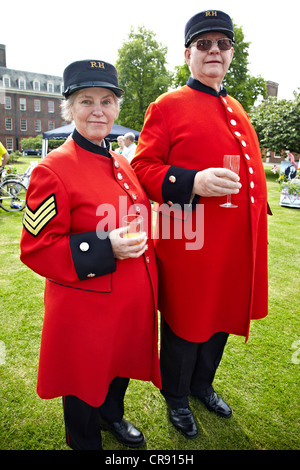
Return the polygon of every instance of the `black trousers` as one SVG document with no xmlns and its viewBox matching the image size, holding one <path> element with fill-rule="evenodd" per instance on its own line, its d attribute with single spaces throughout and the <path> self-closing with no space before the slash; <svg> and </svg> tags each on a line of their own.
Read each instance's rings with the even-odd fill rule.
<svg viewBox="0 0 300 470">
<path fill-rule="evenodd" d="M 116 376 L 110 384 L 106 398 L 103 404 L 98 407 L 93 407 L 83 401 L 75 396 L 69 395 L 63 397 L 63 404 L 65 425 L 66 439 L 67 445 L 76 450 L 102 450 L 101 428 L 100 423 L 100 417 L 109 423 L 118 422 L 122 420 L 124 413 L 124 397 L 129 383 L 129 379 Z"/>
<path fill-rule="evenodd" d="M 162 320 L 160 363 L 162 380 L 162 388 L 161 392 L 169 406 L 172 408 L 188 407 L 188 395 L 204 397 L 213 391 L 212 384 L 218 367 L 229 335 L 226 333 L 220 332 L 213 335 L 208 341 L 201 343 L 190 342 L 183 339 L 174 334 L 166 322 Z"/>
</svg>

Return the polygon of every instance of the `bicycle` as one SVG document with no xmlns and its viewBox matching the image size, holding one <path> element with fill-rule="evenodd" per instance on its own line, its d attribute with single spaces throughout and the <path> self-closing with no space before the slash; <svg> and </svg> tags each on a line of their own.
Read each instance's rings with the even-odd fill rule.
<svg viewBox="0 0 300 470">
<path fill-rule="evenodd" d="M 27 189 L 21 181 L 10 178 L 7 178 L 0 186 L 0 207 L 6 211 L 11 212 L 20 211 L 24 209 L 26 201 L 26 195 Z"/>
<path fill-rule="evenodd" d="M 38 164 L 32 161 L 30 165 L 24 173 L 20 174 L 7 174 L 5 170 L 0 171 L 0 207 L 6 211 L 11 212 L 20 211 L 24 209 L 26 201 L 26 192 L 28 187 L 31 174 L 34 168 Z"/>
<path fill-rule="evenodd" d="M 26 201 L 26 195 L 28 184 L 25 178 L 27 171 L 23 174 L 19 175 L 19 174 L 8 175 L 5 170 L 2 170 L 0 174 L 0 207 L 4 210 L 10 212 L 20 211 L 24 209 Z"/>
</svg>

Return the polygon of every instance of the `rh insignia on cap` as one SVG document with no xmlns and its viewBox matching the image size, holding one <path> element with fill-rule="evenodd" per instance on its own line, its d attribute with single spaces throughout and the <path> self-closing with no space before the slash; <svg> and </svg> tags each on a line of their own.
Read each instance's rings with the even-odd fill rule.
<svg viewBox="0 0 300 470">
<path fill-rule="evenodd" d="M 105 66 L 104 62 L 96 61 L 90 61 L 90 67 L 88 68 L 93 69 L 105 69 Z"/>
<path fill-rule="evenodd" d="M 216 11 L 206 11 L 205 14 L 206 17 L 211 16 L 218 16 L 218 12 Z"/>
</svg>

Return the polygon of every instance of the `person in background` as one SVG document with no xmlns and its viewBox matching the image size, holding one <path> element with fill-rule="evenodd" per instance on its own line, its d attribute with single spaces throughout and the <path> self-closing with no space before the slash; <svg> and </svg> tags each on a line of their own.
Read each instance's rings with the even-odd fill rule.
<svg viewBox="0 0 300 470">
<path fill-rule="evenodd" d="M 118 135 L 117 140 L 119 146 L 120 147 L 116 148 L 115 152 L 124 156 L 126 156 L 127 148 L 125 146 L 124 140 L 124 136 L 119 136 Z"/>
<path fill-rule="evenodd" d="M 184 87 L 160 96 L 147 110 L 135 157 L 132 165 L 149 198 L 159 203 L 155 243 L 159 275 L 159 309 L 163 318 L 161 354 L 162 393 L 168 406 L 171 422 L 186 438 L 195 438 L 198 432 L 194 417 L 189 405 L 189 395 L 196 397 L 211 411 L 222 417 L 231 417 L 232 410 L 222 397 L 215 392 L 213 381 L 230 333 L 248 338 L 251 320 L 266 317 L 268 308 L 267 248 L 267 195 L 265 175 L 258 140 L 248 116 L 238 101 L 229 96 L 222 83 L 233 58 L 234 33 L 232 20 L 226 13 L 209 9 L 191 17 L 185 26 L 185 58 L 192 74 Z M 240 176 L 223 166 L 223 155 L 240 155 Z M 230 193 L 237 208 L 220 207 Z M 203 230 L 203 244 L 191 243 L 191 235 L 196 236 Z M 160 228 L 169 221 L 170 235 L 166 236 Z M 198 217 L 201 208 L 204 219 Z M 182 237 L 174 236 L 182 232 Z"/>
<path fill-rule="evenodd" d="M 64 118 L 75 123 L 73 135 L 62 146 L 48 154 L 32 173 L 28 190 L 21 242 L 21 261 L 37 273 L 46 278 L 45 293 L 45 309 L 38 374 L 37 394 L 44 399 L 62 396 L 67 444 L 75 450 L 102 450 L 101 429 L 110 431 L 119 442 L 129 447 L 141 447 L 145 442 L 144 434 L 124 417 L 124 397 L 130 378 L 153 382 L 157 387 L 161 387 L 158 352 L 157 325 L 157 270 L 152 240 L 147 234 L 151 214 L 149 202 L 134 172 L 124 157 L 109 150 L 109 144 L 106 139 L 119 112 L 119 99 L 123 92 L 119 87 L 117 72 L 114 66 L 101 60 L 85 60 L 72 63 L 64 70 Z M 140 215 L 141 207 L 147 208 L 148 221 L 143 230 L 135 239 L 123 237 L 122 217 L 127 214 Z"/>
<path fill-rule="evenodd" d="M 0 153 L 1 169 L 4 169 L 5 165 L 7 164 L 9 159 L 9 155 L 6 149 L 0 141 Z"/>
<path fill-rule="evenodd" d="M 135 154 L 136 149 L 135 138 L 134 134 L 131 132 L 129 132 L 124 135 L 124 142 L 127 149 L 126 155 L 125 156 L 130 163 Z"/>
</svg>

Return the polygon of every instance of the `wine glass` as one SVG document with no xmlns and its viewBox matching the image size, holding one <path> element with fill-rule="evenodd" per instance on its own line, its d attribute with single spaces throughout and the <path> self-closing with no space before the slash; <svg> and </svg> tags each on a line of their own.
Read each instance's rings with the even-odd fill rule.
<svg viewBox="0 0 300 470">
<path fill-rule="evenodd" d="M 240 160 L 240 155 L 224 155 L 223 163 L 223 167 L 232 171 L 237 174 L 239 174 Z M 231 203 L 231 194 L 227 194 L 227 202 L 219 206 L 221 207 L 230 208 L 234 208 L 238 207 L 238 206 Z"/>
</svg>

